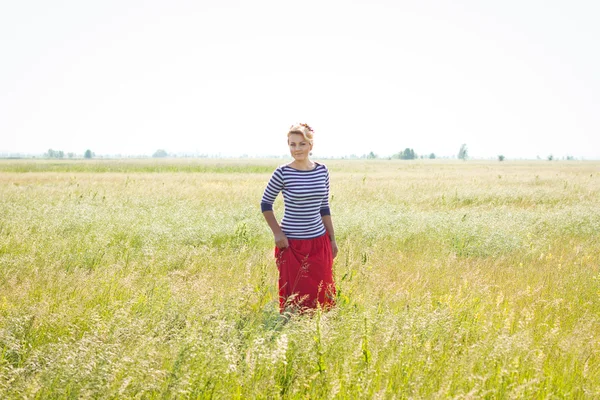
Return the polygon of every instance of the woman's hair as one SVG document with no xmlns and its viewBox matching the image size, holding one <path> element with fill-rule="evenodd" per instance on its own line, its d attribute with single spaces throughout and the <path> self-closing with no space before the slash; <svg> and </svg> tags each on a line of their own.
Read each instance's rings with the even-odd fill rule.
<svg viewBox="0 0 600 400">
<path fill-rule="evenodd" d="M 305 140 L 306 140 L 310 143 L 313 144 L 313 138 L 314 132 L 312 128 L 307 124 L 303 123 L 298 123 L 300 124 L 292 125 L 287 133 L 288 139 L 291 134 L 299 134 L 303 136 Z"/>
</svg>

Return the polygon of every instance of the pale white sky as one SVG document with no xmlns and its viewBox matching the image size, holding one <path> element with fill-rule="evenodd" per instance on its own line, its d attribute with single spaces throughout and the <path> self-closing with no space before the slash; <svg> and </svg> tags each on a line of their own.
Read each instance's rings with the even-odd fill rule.
<svg viewBox="0 0 600 400">
<path fill-rule="evenodd" d="M 409 147 L 419 154 L 455 155 L 463 142 L 473 157 L 533 158 L 550 154 L 600 159 L 600 1 L 505 0 L 425 1 L 416 0 L 314 1 L 126 1 L 27 0 L 0 2 L 0 153 L 14 152 L 43 153 L 50 148 L 81 154 L 88 148 L 99 154 L 151 154 L 159 147 L 174 152 L 256 156 L 287 153 L 285 132 L 293 122 L 307 122 L 316 129 L 314 156 L 362 155 L 370 151 L 387 156 Z"/>
</svg>

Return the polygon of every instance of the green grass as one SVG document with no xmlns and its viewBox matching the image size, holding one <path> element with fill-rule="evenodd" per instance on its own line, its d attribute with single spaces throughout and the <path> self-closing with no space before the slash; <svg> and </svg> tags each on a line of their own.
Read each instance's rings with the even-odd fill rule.
<svg viewBox="0 0 600 400">
<path fill-rule="evenodd" d="M 340 252 L 334 264 L 339 306 L 327 313 L 286 318 L 279 316 L 272 237 L 260 214 L 259 200 L 271 172 L 282 160 L 71 161 L 66 164 L 43 161 L 20 160 L 0 162 L 0 398 L 558 398 L 600 398 L 600 163 L 587 162 L 330 161 L 333 212 Z M 278 199 L 275 211 L 281 215 L 282 201 Z"/>
</svg>

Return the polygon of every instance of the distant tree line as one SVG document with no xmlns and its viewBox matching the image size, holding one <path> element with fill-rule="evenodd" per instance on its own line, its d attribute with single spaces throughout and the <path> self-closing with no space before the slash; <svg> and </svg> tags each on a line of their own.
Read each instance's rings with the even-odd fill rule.
<svg viewBox="0 0 600 400">
<path fill-rule="evenodd" d="M 391 159 L 410 160 L 419 159 L 417 158 L 426 159 L 424 158 L 432 159 L 436 159 L 435 153 L 431 153 L 428 155 L 423 154 L 419 155 L 411 148 L 407 148 L 400 152 L 396 153 L 391 156 L 385 158 Z M 379 156 L 372 151 L 367 154 L 360 156 L 360 158 L 373 159 L 379 158 Z M 348 158 L 359 158 L 353 154 Z"/>
<path fill-rule="evenodd" d="M 423 159 L 427 158 L 430 159 L 437 159 L 435 153 L 431 153 L 428 155 L 425 154 L 419 155 L 411 148 L 405 148 L 404 150 L 394 154 L 388 158 L 393 159 L 408 160 L 412 160 L 420 158 Z M 467 160 L 468 156 L 468 149 L 466 144 L 462 144 L 459 150 L 457 157 L 462 160 Z M 379 157 L 372 151 L 371 152 L 360 157 L 361 158 L 374 159 Z M 499 156 L 499 160 L 502 161 L 504 160 L 504 156 Z M 356 158 L 354 155 L 349 158 Z"/>
<path fill-rule="evenodd" d="M 64 159 L 65 155 L 64 151 L 60 150 L 49 149 L 45 154 L 44 152 L 44 157 L 49 158 L 60 159 Z M 95 155 L 95 153 L 88 149 L 84 153 L 83 157 L 87 159 L 92 159 Z M 66 154 L 68 158 L 76 158 L 76 154 L 72 152 L 70 152 Z"/>
<path fill-rule="evenodd" d="M 411 148 L 405 148 L 404 150 L 384 158 L 389 159 L 412 160 L 416 159 L 437 159 L 436 153 L 424 154 L 419 155 Z M 71 159 L 80 157 L 82 156 L 72 152 L 66 153 L 61 150 L 55 150 L 51 148 L 44 154 L 44 158 L 61 159 L 67 157 Z M 341 158 L 359 159 L 377 159 L 381 157 L 372 151 L 359 157 L 355 154 Z M 170 154 L 164 149 L 158 149 L 152 154 L 152 158 L 156 158 L 177 157 L 177 154 Z M 468 149 L 466 144 L 462 144 L 457 154 L 457 158 L 466 161 L 468 158 Z M 91 159 L 97 156 L 92 150 L 88 149 L 83 154 L 83 159 Z M 210 156 L 204 154 L 198 155 L 182 155 L 185 157 L 196 157 L 205 158 Z M 546 157 L 549 162 L 560 159 L 551 154 Z M 561 158 L 564 160 L 576 160 L 574 156 L 568 155 Z M 497 160 L 501 162 L 507 158 L 501 154 L 497 156 Z M 537 159 L 540 160 L 542 159 L 538 154 Z M 455 158 L 453 157 L 441 157 L 444 158 Z M 121 157 L 120 153 L 117 157 Z"/>
</svg>

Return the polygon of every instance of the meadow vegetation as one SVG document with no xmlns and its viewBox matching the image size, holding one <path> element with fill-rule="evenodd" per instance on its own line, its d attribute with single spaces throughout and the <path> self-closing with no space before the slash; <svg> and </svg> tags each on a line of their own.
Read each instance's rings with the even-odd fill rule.
<svg viewBox="0 0 600 400">
<path fill-rule="evenodd" d="M 426 160 L 331 160 L 331 205 L 340 251 L 334 267 L 338 291 L 337 308 L 312 315 L 280 315 L 277 306 L 277 279 L 272 237 L 260 213 L 260 197 L 272 170 L 283 160 L 235 160 L 58 161 L 0 160 L 0 398 L 565 398 L 600 398 L 600 162 L 497 162 Z M 281 197 L 275 204 L 276 215 L 282 215 Z"/>
</svg>

